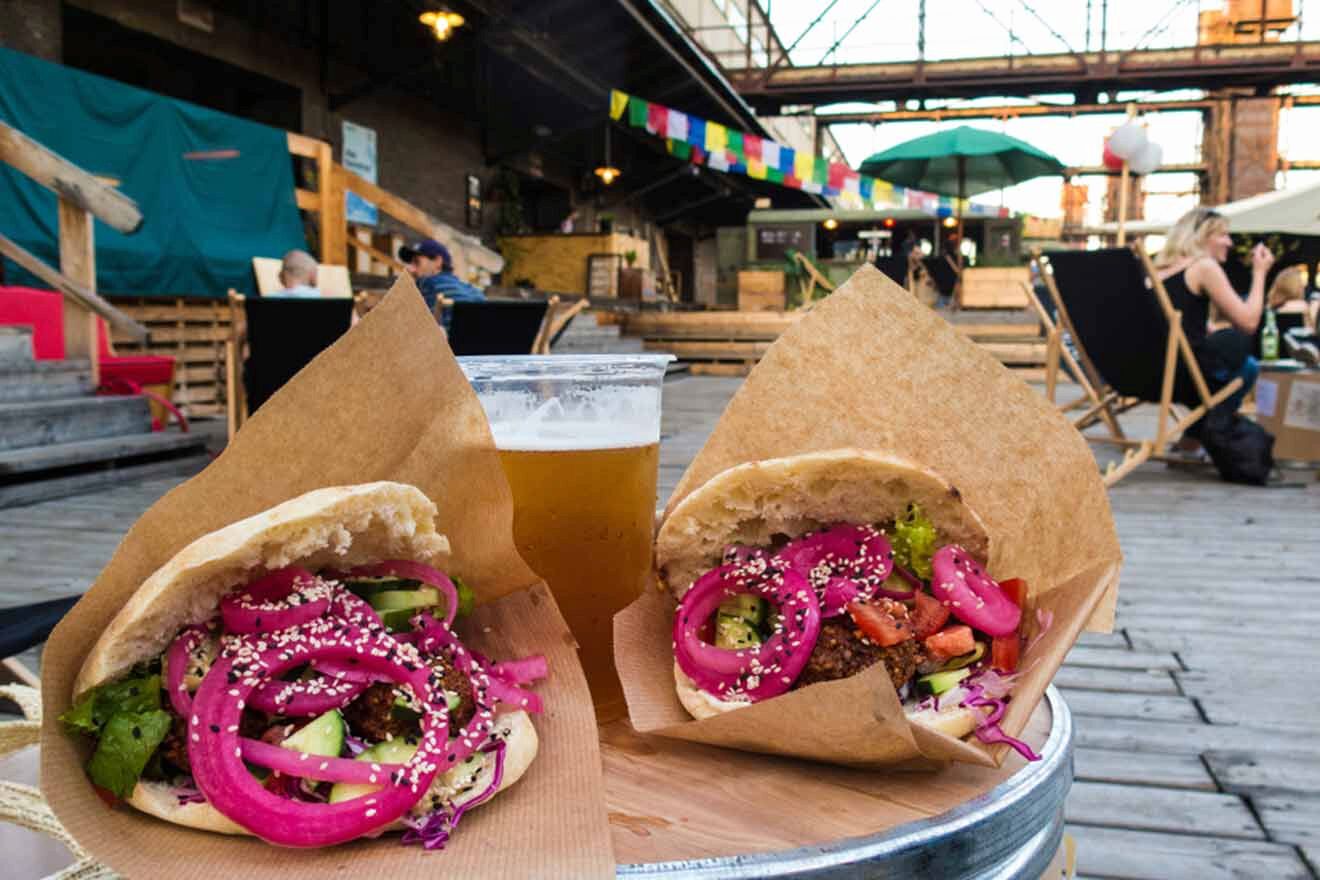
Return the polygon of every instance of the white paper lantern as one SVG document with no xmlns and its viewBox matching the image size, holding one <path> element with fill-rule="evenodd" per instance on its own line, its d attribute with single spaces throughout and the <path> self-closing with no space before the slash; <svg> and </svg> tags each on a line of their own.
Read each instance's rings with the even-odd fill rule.
<svg viewBox="0 0 1320 880">
<path fill-rule="evenodd" d="M 1111 135 L 1108 142 L 1110 150 L 1118 157 L 1131 162 L 1144 145 L 1148 143 L 1145 129 L 1139 126 L 1134 122 L 1128 122 L 1115 130 Z"/>
<path fill-rule="evenodd" d="M 1162 148 L 1157 142 L 1147 141 L 1137 153 L 1129 159 L 1129 167 L 1132 173 L 1139 175 L 1149 174 L 1159 168 L 1162 163 Z"/>
</svg>

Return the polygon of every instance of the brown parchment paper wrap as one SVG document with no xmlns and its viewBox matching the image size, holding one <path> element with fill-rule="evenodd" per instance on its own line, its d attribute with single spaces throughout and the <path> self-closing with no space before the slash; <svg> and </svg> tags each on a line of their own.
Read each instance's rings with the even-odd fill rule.
<svg viewBox="0 0 1320 880">
<path fill-rule="evenodd" d="M 156 503 L 133 526 L 91 589 L 51 634 L 43 656 L 42 789 L 60 821 L 89 852 L 127 877 L 306 877 L 322 872 L 350 878 L 465 877 L 613 877 L 614 866 L 599 771 L 599 744 L 592 705 L 572 638 L 543 582 L 519 558 L 512 540 L 512 503 L 483 410 L 411 280 L 404 276 L 377 307 L 258 410 L 214 463 Z M 459 627 L 468 643 L 496 658 L 544 653 L 551 677 L 537 686 L 547 710 L 533 719 L 541 742 L 538 756 L 519 782 L 467 816 L 443 853 L 401 846 L 397 834 L 319 850 L 287 850 L 250 838 L 229 837 L 185 829 L 127 808 L 110 809 L 97 798 L 82 771 L 88 749 L 62 731 L 56 718 L 68 707 L 74 678 L 96 636 L 143 580 L 193 539 L 314 488 L 384 479 L 416 484 L 439 506 L 437 528 L 451 539 L 453 571 L 473 587 L 481 604 L 470 623 Z"/>
<path fill-rule="evenodd" d="M 1108 630 L 1112 625 L 1121 556 L 1109 504 L 1094 458 L 1082 437 L 1049 402 L 907 292 L 868 265 L 780 337 L 744 382 L 677 486 L 665 512 L 714 475 L 745 462 L 841 448 L 873 449 L 898 454 L 935 469 L 952 483 L 984 521 L 992 542 L 988 571 L 997 578 L 1024 577 L 1030 588 L 1025 632 L 1035 633 L 1037 608 L 1053 613 L 1053 625 L 1022 657 L 1018 682 L 1001 727 L 1012 736 L 1020 733 L 1082 628 Z M 850 679 L 815 685 L 710 719 L 695 721 L 682 707 L 675 694 L 671 634 L 674 600 L 653 589 L 615 617 L 616 660 L 636 731 L 710 744 L 853 766 L 920 765 L 920 759 L 996 764 L 1005 748 L 958 740 L 908 722 L 889 678 L 878 665 Z"/>
</svg>

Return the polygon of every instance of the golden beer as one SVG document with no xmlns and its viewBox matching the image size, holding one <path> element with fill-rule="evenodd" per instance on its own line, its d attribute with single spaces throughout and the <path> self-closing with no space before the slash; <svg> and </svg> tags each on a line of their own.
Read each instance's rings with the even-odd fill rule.
<svg viewBox="0 0 1320 880">
<path fill-rule="evenodd" d="M 567 450 L 500 448 L 500 458 L 514 497 L 514 538 L 520 554 L 536 573 L 546 580 L 576 640 L 599 721 L 607 721 L 624 715 L 624 698 L 613 660 L 612 617 L 641 594 L 650 570 L 658 459 L 658 443 L 642 445 Z"/>
</svg>

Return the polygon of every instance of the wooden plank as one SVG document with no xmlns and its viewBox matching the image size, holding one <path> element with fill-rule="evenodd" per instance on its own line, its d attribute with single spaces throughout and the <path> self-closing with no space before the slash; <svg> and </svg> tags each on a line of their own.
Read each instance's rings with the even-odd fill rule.
<svg viewBox="0 0 1320 880">
<path fill-rule="evenodd" d="M 1074 751 L 1075 775 L 1077 779 L 1096 782 L 1160 786 L 1164 787 L 1212 791 L 1217 789 L 1216 783 L 1199 757 L 1190 755 L 1144 754 L 1103 749 L 1079 748 Z"/>
<path fill-rule="evenodd" d="M 374 205 L 381 211 L 421 235 L 426 236 L 435 236 L 435 222 L 427 213 L 420 208 L 358 175 L 340 165 L 334 165 L 334 172 L 337 190 L 353 192 Z M 322 262 L 334 262 L 324 258 Z"/>
<path fill-rule="evenodd" d="M 323 143 L 318 146 L 316 154 L 318 187 L 321 198 L 321 209 L 319 213 L 320 255 L 318 262 L 333 265 L 347 265 L 347 224 L 344 198 L 343 169 L 334 162 L 330 145 Z"/>
<path fill-rule="evenodd" d="M 1041 337 L 1040 324 L 1035 322 L 1019 323 L 960 323 L 955 320 L 950 322 L 954 329 L 963 335 L 974 340 L 986 339 L 1021 338 Z"/>
<path fill-rule="evenodd" d="M 1177 686 L 1171 675 L 1166 671 L 1115 669 L 1092 667 L 1075 667 L 1064 664 L 1055 675 L 1054 683 L 1062 688 L 1069 688 L 1147 694 L 1178 694 Z"/>
<path fill-rule="evenodd" d="M 147 329 L 129 318 L 84 285 L 75 282 L 52 268 L 4 235 L 0 233 L 0 253 L 12 260 L 21 267 L 84 308 L 97 314 L 124 332 L 138 338 L 146 338 Z"/>
<path fill-rule="evenodd" d="M 1282 844 L 1089 826 L 1070 824 L 1065 829 L 1077 842 L 1079 875 L 1134 880 L 1242 880 L 1246 878 L 1269 878 L 1273 880 L 1312 880 L 1312 875 L 1293 848 Z"/>
<path fill-rule="evenodd" d="M 1093 648 L 1102 648 L 1112 650 L 1126 650 L 1130 648 L 1124 634 L 1120 630 L 1109 633 L 1085 632 L 1080 634 L 1077 642 L 1078 646 Z"/>
<path fill-rule="evenodd" d="M 326 142 L 307 136 L 287 131 L 287 140 L 289 152 L 296 155 L 308 158 L 317 158 L 320 151 L 323 147 L 328 146 Z"/>
<path fill-rule="evenodd" d="M 1236 634 L 1172 631 L 1166 628 L 1159 630 L 1140 629 L 1125 627 L 1134 649 L 1155 652 L 1172 652 L 1211 646 L 1224 653 L 1260 654 L 1278 656 L 1315 656 L 1316 640 L 1298 636 L 1269 636 L 1265 638 L 1256 634 Z"/>
<path fill-rule="evenodd" d="M 1226 791 L 1248 794 L 1274 794 L 1284 792 L 1304 794 L 1320 792 L 1320 760 L 1265 754 L 1250 749 L 1246 750 L 1209 750 L 1203 756 L 1211 772 Z"/>
<path fill-rule="evenodd" d="M 57 200 L 58 248 L 61 275 L 95 296 L 96 287 L 96 270 L 93 215 L 70 200 L 61 197 Z M 90 360 L 93 386 L 100 384 L 100 376 L 98 345 L 99 317 L 81 303 L 65 303 L 62 312 L 65 356 Z"/>
<path fill-rule="evenodd" d="M 81 210 L 86 211 L 120 233 L 131 234 L 139 229 L 143 221 L 141 212 L 133 200 L 9 125 L 0 121 L 0 162 L 7 163 L 34 181 L 55 192 L 57 196 Z"/>
<path fill-rule="evenodd" d="M 320 193 L 300 188 L 295 188 L 295 199 L 298 210 L 313 212 L 319 212 L 321 208 L 321 198 Z"/>
<path fill-rule="evenodd" d="M 1066 801 L 1065 816 L 1068 823 L 1116 827 L 1152 831 L 1183 832 L 1194 829 L 1199 834 L 1242 839 L 1264 839 L 1265 833 L 1240 797 L 1214 792 L 1164 789 L 1082 781 L 1074 784 Z"/>
<path fill-rule="evenodd" d="M 1252 802 L 1261 821 L 1272 839 L 1294 844 L 1320 845 L 1320 796 L 1299 796 L 1279 794 L 1253 796 Z"/>
<path fill-rule="evenodd" d="M 1099 748 L 1144 753 L 1198 755 L 1207 750 L 1237 751 L 1297 758 L 1311 762 L 1320 762 L 1320 743 L 1313 738 L 1277 735 L 1268 724 L 1253 726 L 1241 724 L 1235 726 L 1107 718 L 1103 724 L 1079 724 L 1076 728 L 1077 747 Z"/>
<path fill-rule="evenodd" d="M 1182 666 L 1172 653 L 1132 651 L 1090 647 L 1085 645 L 1077 645 L 1066 656 L 1065 663 L 1075 666 L 1099 666 L 1118 669 L 1167 670 L 1181 670 Z"/>
<path fill-rule="evenodd" d="M 769 349 L 771 342 L 749 342 L 745 343 L 692 341 L 683 342 L 667 341 L 657 341 L 646 339 L 643 344 L 644 351 L 656 351 L 672 353 L 681 360 L 758 360 Z"/>
<path fill-rule="evenodd" d="M 202 324 L 168 325 L 162 324 L 150 330 L 150 339 L 153 344 L 177 342 L 201 342 L 222 343 L 230 337 L 230 329 L 228 325 L 220 326 L 214 326 Z"/>
<path fill-rule="evenodd" d="M 1061 691 L 1071 710 L 1078 716 L 1099 716 L 1193 722 L 1202 721 L 1201 716 L 1195 705 L 1188 697 L 1168 695 L 1135 694 L 1066 688 Z"/>
<path fill-rule="evenodd" d="M 1044 364 L 1047 345 L 1043 342 L 977 342 L 980 347 L 1002 362 L 1008 364 L 1022 364 L 1035 365 Z"/>
<path fill-rule="evenodd" d="M 744 376 L 751 372 L 753 365 L 749 363 L 704 363 L 698 362 L 691 365 L 690 370 L 693 375 L 708 376 Z"/>
</svg>

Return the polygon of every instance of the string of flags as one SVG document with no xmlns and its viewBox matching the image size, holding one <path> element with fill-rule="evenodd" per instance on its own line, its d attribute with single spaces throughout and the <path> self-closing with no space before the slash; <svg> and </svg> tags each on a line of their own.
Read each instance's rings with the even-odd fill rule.
<svg viewBox="0 0 1320 880">
<path fill-rule="evenodd" d="M 787 146 L 613 89 L 610 95 L 610 118 L 664 139 L 667 151 L 673 156 L 726 173 L 732 173 L 838 199 L 845 207 L 908 208 L 920 210 L 943 217 L 955 214 L 956 199 L 894 185 L 855 171 L 848 165 L 796 150 Z M 963 215 L 1009 216 L 1009 210 L 963 202 Z"/>
</svg>

